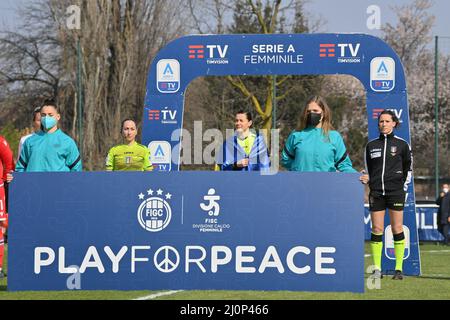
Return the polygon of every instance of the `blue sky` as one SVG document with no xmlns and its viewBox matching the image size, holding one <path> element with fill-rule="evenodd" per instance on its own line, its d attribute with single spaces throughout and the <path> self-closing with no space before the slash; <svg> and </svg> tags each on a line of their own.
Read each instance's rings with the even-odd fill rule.
<svg viewBox="0 0 450 320">
<path fill-rule="evenodd" d="M 366 11 L 369 5 L 376 5 L 380 7 L 381 13 L 381 23 L 395 23 L 396 19 L 395 14 L 390 7 L 402 5 L 413 2 L 410 0 L 314 0 L 309 0 L 305 8 L 315 17 L 320 16 L 327 21 L 323 31 L 330 32 L 358 32 L 379 35 L 379 31 L 375 30 L 369 30 L 366 25 L 368 15 Z M 450 10 L 450 1 L 446 0 L 434 0 L 430 13 L 435 15 L 436 19 L 433 31 L 433 35 L 446 36 L 450 36 L 450 23 L 448 17 Z M 32 0 L 0 0 L 0 30 L 7 26 L 15 26 L 20 20 L 20 16 L 16 15 L 15 10 L 19 5 Z"/>
<path fill-rule="evenodd" d="M 17 21 L 20 20 L 16 14 L 15 9 L 22 3 L 27 1 L 25 0 L 0 0 L 0 30 L 4 30 L 6 26 L 10 26 L 8 27 L 14 26 Z"/>
<path fill-rule="evenodd" d="M 396 16 L 392 8 L 394 6 L 400 6 L 414 2 L 411 0 L 341 0 L 337 1 L 329 0 L 310 0 L 305 8 L 315 16 L 321 15 L 328 23 L 325 27 L 327 32 L 334 32 L 338 33 L 345 32 L 360 32 L 375 35 L 379 35 L 379 31 L 373 30 L 369 30 L 365 24 L 369 16 L 366 12 L 367 8 L 371 5 L 376 5 L 380 8 L 381 18 L 381 24 L 387 23 L 396 24 Z M 446 36 L 450 36 L 450 23 L 448 17 L 450 10 L 450 1 L 446 0 L 433 0 L 433 7 L 429 9 L 429 13 L 434 15 L 436 19 L 433 31 L 433 35 Z"/>
</svg>

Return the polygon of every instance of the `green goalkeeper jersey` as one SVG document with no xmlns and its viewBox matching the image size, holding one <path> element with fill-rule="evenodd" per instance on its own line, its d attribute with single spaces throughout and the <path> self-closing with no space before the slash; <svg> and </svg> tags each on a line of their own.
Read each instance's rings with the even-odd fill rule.
<svg viewBox="0 0 450 320">
<path fill-rule="evenodd" d="M 145 146 L 135 142 L 130 145 L 121 144 L 113 147 L 109 150 L 108 155 L 106 161 L 106 171 L 150 171 L 154 169 L 150 160 L 150 153 L 149 149 Z"/>
</svg>

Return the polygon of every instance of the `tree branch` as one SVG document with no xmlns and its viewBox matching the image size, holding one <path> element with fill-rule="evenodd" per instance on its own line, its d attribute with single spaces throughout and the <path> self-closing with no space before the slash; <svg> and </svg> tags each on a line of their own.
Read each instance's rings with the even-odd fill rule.
<svg viewBox="0 0 450 320">
<path fill-rule="evenodd" d="M 238 76 L 236 81 L 232 76 L 227 76 L 226 78 L 230 83 L 241 91 L 244 95 L 252 100 L 253 104 L 255 107 L 257 112 L 262 116 L 264 116 L 264 112 L 261 107 L 261 105 L 256 96 L 247 89 L 247 88 L 240 77 L 239 78 Z"/>
<path fill-rule="evenodd" d="M 268 34 L 269 33 L 263 17 L 262 14 L 260 7 L 259 10 L 254 4 L 252 0 L 247 0 L 248 4 L 251 6 L 252 10 L 252 11 L 256 16 L 264 34 Z"/>
<path fill-rule="evenodd" d="M 280 5 L 281 5 L 281 0 L 276 0 L 276 2 L 274 8 L 274 12 L 272 16 L 269 29 L 269 33 L 271 33 L 271 34 L 275 32 L 275 28 L 277 21 L 278 14 Z"/>
</svg>

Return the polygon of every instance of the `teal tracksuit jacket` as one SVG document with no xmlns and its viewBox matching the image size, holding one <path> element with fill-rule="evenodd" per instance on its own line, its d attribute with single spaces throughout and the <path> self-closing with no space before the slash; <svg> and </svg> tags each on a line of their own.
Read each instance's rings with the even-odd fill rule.
<svg viewBox="0 0 450 320">
<path fill-rule="evenodd" d="M 46 133 L 41 131 L 34 134 L 26 140 L 22 148 L 19 160 L 16 166 L 16 171 L 21 172 L 58 172 L 81 171 L 82 167 L 81 159 L 79 151 L 74 140 L 60 130 L 58 130 L 52 133 Z"/>
<path fill-rule="evenodd" d="M 340 134 L 336 131 L 330 129 L 328 138 L 324 136 L 321 128 L 314 128 L 310 127 L 300 131 L 295 131 L 290 134 L 283 149 L 281 162 L 282 166 L 291 171 L 312 172 L 333 172 L 337 171 L 344 172 L 358 172 L 352 167 L 352 163 L 349 157 L 343 140 Z"/>
</svg>

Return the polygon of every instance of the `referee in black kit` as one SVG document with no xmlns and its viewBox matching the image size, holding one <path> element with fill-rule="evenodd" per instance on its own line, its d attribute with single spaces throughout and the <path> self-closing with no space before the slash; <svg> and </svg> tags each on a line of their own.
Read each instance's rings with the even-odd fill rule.
<svg viewBox="0 0 450 320">
<path fill-rule="evenodd" d="M 365 151 L 365 156 L 367 173 L 360 178 L 363 183 L 369 183 L 370 192 L 369 197 L 369 204 L 372 222 L 371 245 L 375 268 L 374 275 L 381 277 L 382 238 L 384 227 L 385 208 L 389 209 L 390 222 L 394 239 L 394 248 L 396 261 L 395 272 L 393 279 L 398 280 L 403 280 L 402 271 L 405 243 L 405 238 L 403 230 L 403 210 L 406 197 L 407 184 L 410 183 L 412 174 L 412 160 L 411 149 L 408 143 L 404 140 L 394 135 L 394 129 L 398 127 L 400 123 L 398 118 L 393 111 L 385 110 L 378 116 L 378 125 L 380 136 L 367 144 Z"/>
</svg>

